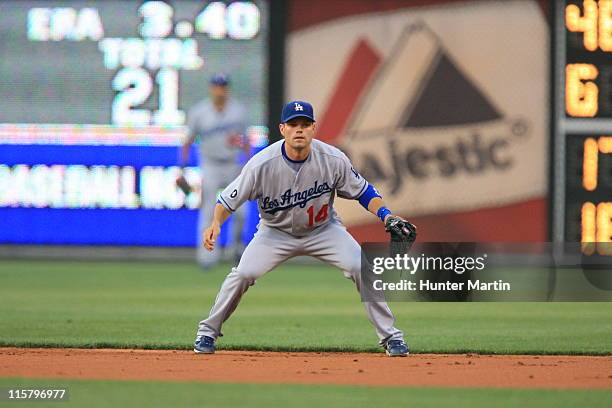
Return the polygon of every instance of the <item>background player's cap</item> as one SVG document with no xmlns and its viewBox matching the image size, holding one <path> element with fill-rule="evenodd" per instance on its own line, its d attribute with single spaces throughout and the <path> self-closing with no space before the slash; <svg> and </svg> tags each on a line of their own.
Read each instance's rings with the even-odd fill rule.
<svg viewBox="0 0 612 408">
<path fill-rule="evenodd" d="M 209 81 L 211 85 L 224 86 L 230 85 L 229 84 L 229 78 L 227 74 L 221 73 L 216 73 L 211 77 L 210 81 Z"/>
<path fill-rule="evenodd" d="M 296 100 L 288 103 L 283 108 L 281 116 L 281 123 L 285 123 L 294 118 L 299 117 L 305 117 L 315 122 L 313 108 L 311 104 L 307 102 L 301 101 Z"/>
</svg>

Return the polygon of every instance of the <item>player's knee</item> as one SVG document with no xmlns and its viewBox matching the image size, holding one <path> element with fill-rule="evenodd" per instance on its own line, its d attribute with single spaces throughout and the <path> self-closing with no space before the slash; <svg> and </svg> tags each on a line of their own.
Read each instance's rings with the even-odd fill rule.
<svg viewBox="0 0 612 408">
<path fill-rule="evenodd" d="M 239 266 L 236 270 L 237 275 L 242 279 L 248 280 L 250 281 L 254 281 L 260 277 L 263 273 L 255 268 L 239 265 Z"/>
<path fill-rule="evenodd" d="M 236 281 L 240 281 L 242 283 L 246 283 L 248 288 L 248 286 L 253 286 L 255 282 L 255 278 L 250 278 L 252 277 L 245 276 L 239 272 L 238 268 L 234 267 L 231 271 L 226 278 L 226 280 Z"/>
</svg>

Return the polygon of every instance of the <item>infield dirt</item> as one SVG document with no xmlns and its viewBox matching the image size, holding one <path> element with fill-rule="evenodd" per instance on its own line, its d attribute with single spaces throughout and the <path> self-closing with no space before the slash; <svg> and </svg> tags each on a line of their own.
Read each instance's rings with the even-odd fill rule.
<svg viewBox="0 0 612 408">
<path fill-rule="evenodd" d="M 376 386 L 424 386 L 575 389 L 612 389 L 612 356 L 571 356 L 493 355 L 465 354 L 460 355 L 418 354 L 403 358 L 390 358 L 381 353 L 328 353 L 229 351 L 219 351 L 213 355 L 195 355 L 192 351 L 176 350 L 78 349 L 44 348 L 0 348 L 0 377 L 47 378 L 118 380 L 194 381 L 222 383 L 346 384 Z"/>
</svg>

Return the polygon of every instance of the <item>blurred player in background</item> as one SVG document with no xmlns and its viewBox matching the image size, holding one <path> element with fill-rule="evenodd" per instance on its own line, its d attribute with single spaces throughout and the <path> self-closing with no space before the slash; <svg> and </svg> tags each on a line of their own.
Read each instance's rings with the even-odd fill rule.
<svg viewBox="0 0 612 408">
<path fill-rule="evenodd" d="M 199 161 L 202 179 L 202 201 L 198 222 L 198 239 L 197 260 L 202 268 L 207 269 L 215 265 L 221 258 L 219 253 L 206 251 L 202 244 L 203 231 L 211 222 L 217 194 L 241 173 L 240 152 L 248 152 L 250 147 L 246 135 L 247 116 L 245 107 L 230 95 L 230 79 L 226 74 L 218 73 L 209 80 L 209 97 L 200 101 L 189 110 L 187 116 L 188 136 L 181 150 L 180 165 L 184 167 L 188 163 L 190 148 L 195 141 L 199 144 Z M 243 228 L 245 208 L 234 213 L 230 242 L 225 249 L 225 257 L 233 256 L 235 260 L 239 259 L 243 249 L 241 233 Z M 180 186 L 186 181 L 182 177 L 176 182 Z"/>
</svg>

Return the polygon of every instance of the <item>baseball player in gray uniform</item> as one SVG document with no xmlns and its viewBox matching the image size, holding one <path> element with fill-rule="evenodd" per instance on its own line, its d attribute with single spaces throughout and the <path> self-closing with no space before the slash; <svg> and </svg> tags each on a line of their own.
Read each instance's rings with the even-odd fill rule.
<svg viewBox="0 0 612 408">
<path fill-rule="evenodd" d="M 359 292 L 361 288 L 361 247 L 341 223 L 333 207 L 335 196 L 357 200 L 367 209 L 385 221 L 400 218 L 390 214 L 378 192 L 352 166 L 347 156 L 337 148 L 314 139 L 315 121 L 312 105 L 303 101 L 294 101 L 287 104 L 282 111 L 280 131 L 284 139 L 269 146 L 251 158 L 238 176 L 218 196 L 211 225 L 204 232 L 204 247 L 212 252 L 222 223 L 247 200 L 257 199 L 260 216 L 258 231 L 246 248 L 239 263 L 228 275 L 222 285 L 208 317 L 200 322 L 194 346 L 195 353 L 215 353 L 215 339 L 222 335 L 221 327 L 236 308 L 245 292 L 260 277 L 293 256 L 309 255 L 341 269 L 346 277 L 354 281 Z M 364 302 L 366 312 L 378 335 L 379 342 L 390 356 L 405 356 L 409 353 L 402 332 L 394 326 L 395 319 L 386 302 Z"/>
<path fill-rule="evenodd" d="M 187 116 L 188 136 L 181 150 L 181 166 L 187 165 L 191 143 L 199 141 L 199 154 L 202 179 L 202 201 L 198 221 L 198 240 L 197 261 L 205 269 L 212 267 L 218 262 L 220 257 L 218 251 L 212 252 L 205 250 L 202 240 L 204 229 L 211 224 L 215 202 L 215 198 L 220 190 L 226 186 L 240 174 L 241 165 L 238 161 L 238 157 L 241 151 L 246 151 L 248 144 L 246 137 L 246 111 L 243 105 L 229 96 L 229 78 L 224 74 L 216 74 L 210 79 L 209 90 L 210 97 L 199 102 L 190 109 Z M 244 208 L 234 214 L 231 244 L 226 248 L 226 252 L 232 252 L 235 258 L 239 257 L 243 248 L 241 236 L 244 220 Z"/>
</svg>

